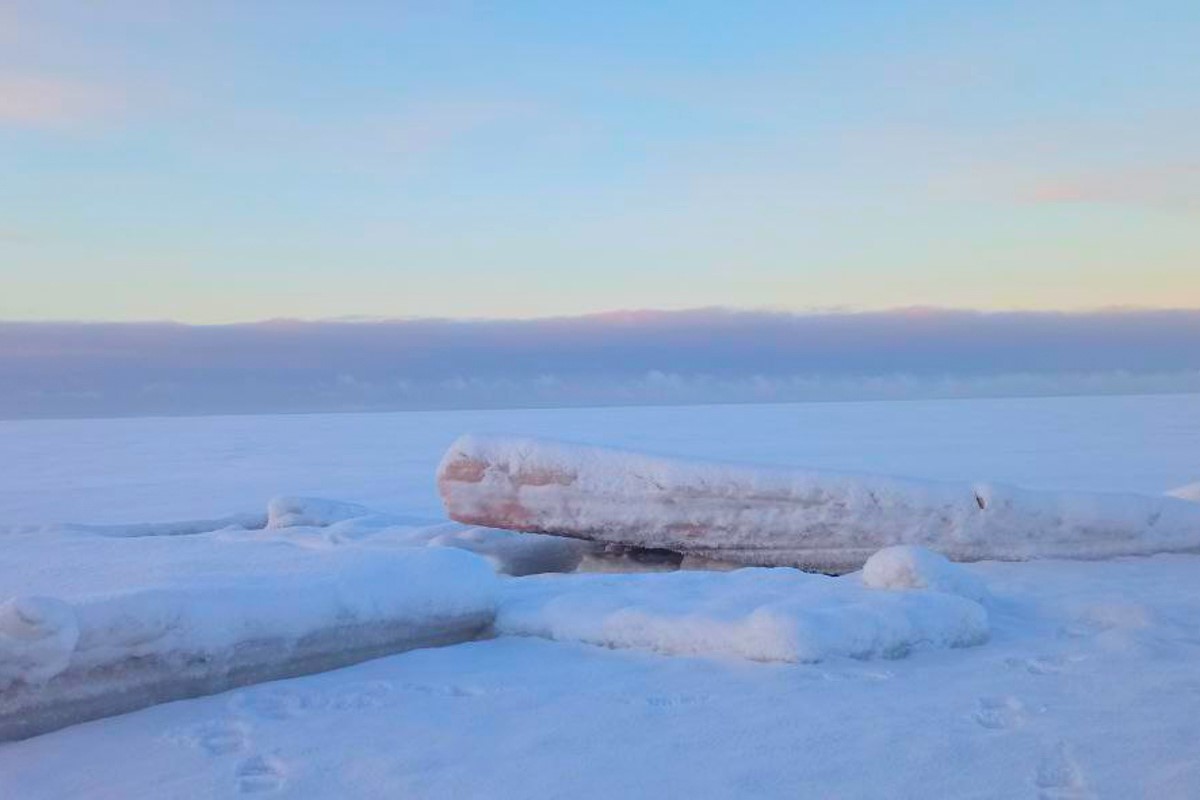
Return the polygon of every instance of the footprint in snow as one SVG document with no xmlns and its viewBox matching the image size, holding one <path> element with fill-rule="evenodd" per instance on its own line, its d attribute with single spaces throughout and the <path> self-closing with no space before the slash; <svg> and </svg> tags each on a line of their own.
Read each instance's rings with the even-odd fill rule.
<svg viewBox="0 0 1200 800">
<path fill-rule="evenodd" d="M 288 687 L 261 687 L 240 692 L 232 698 L 231 705 L 235 711 L 263 719 L 274 720 L 288 720 L 307 713 L 324 705 L 322 698 L 314 694 Z"/>
<path fill-rule="evenodd" d="M 239 793 L 261 793 L 277 791 L 284 785 L 286 778 L 286 772 L 283 762 L 276 758 L 262 755 L 255 755 L 241 762 L 235 770 L 235 777 Z"/>
<path fill-rule="evenodd" d="M 1066 669 L 1069 660 L 1063 656 L 1053 655 L 1046 655 L 1027 658 L 1008 658 L 1005 663 L 1011 668 L 1022 669 L 1034 675 L 1054 675 L 1063 673 Z"/>
<path fill-rule="evenodd" d="M 977 702 L 977 708 L 973 716 L 979 726 L 992 730 L 1006 730 L 1018 727 L 1026 721 L 1026 711 L 1023 703 L 1017 698 L 1010 696 L 980 698 Z"/>
<path fill-rule="evenodd" d="M 439 685 L 427 684 L 405 683 L 399 687 L 402 691 L 434 696 L 459 697 L 476 697 L 481 696 L 485 693 L 478 688 L 453 685 Z"/>
<path fill-rule="evenodd" d="M 212 721 L 189 727 L 168 737 L 174 741 L 199 748 L 207 754 L 214 757 L 244 751 L 248 745 L 247 727 L 242 723 L 227 721 Z"/>
<path fill-rule="evenodd" d="M 1087 789 L 1084 773 L 1065 742 L 1060 742 L 1042 757 L 1035 775 L 1035 784 L 1039 790 L 1039 800 L 1089 800 L 1095 796 Z"/>
<path fill-rule="evenodd" d="M 329 694 L 329 707 L 335 710 L 357 710 L 381 707 L 395 690 L 392 684 L 386 681 L 369 681 L 341 686 Z"/>
<path fill-rule="evenodd" d="M 644 698 L 645 704 L 653 708 L 662 708 L 666 709 L 698 705 L 706 703 L 712 699 L 711 695 L 698 694 L 696 695 L 684 694 L 676 695 L 653 695 Z"/>
</svg>

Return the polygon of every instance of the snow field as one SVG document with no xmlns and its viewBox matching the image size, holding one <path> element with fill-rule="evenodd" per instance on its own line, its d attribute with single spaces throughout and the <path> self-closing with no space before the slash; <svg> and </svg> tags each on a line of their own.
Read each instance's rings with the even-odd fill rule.
<svg viewBox="0 0 1200 800">
<path fill-rule="evenodd" d="M 918 645 L 906 659 L 865 661 L 833 657 L 814 663 L 761 663 L 739 657 L 687 658 L 518 635 L 412 651 L 351 666 L 160 705 L 0 746 L 0 797 L 36 800 L 271 797 L 319 800 L 412 797 L 497 798 L 731 797 L 944 798 L 1060 800 L 1088 798 L 1200 798 L 1200 678 L 1200 557 L 1172 555 L 1087 562 L 1051 560 L 961 565 L 960 570 L 986 583 L 989 638 L 984 645 L 950 650 Z M 212 576 L 230 586 L 253 579 L 272 558 L 271 571 L 298 571 L 297 561 L 357 548 L 426 547 L 439 537 L 488 539 L 492 533 L 443 524 L 430 475 L 445 447 L 461 430 L 511 431 L 691 456 L 951 480 L 976 476 L 1053 491 L 1113 491 L 1157 494 L 1196 480 L 1200 435 L 1200 398 L 1179 396 L 784 406 L 446 413 L 0 423 L 0 629 L 10 677 L 40 663 L 47 674 L 68 651 L 74 600 L 143 586 L 180 586 Z M 218 517 L 283 491 L 342 497 L 394 516 L 268 529 L 266 513 Z M 898 595 L 925 595 L 933 584 L 924 559 L 888 555 L 876 567 Z M 140 519 L 209 518 L 185 523 L 116 525 L 134 511 Z M 36 549 L 21 532 L 59 537 L 53 549 Z M 264 548 L 251 562 L 230 545 L 243 542 Z M 76 519 L 104 525 L 51 525 Z M 511 582 L 500 578 L 500 606 Z"/>
<path fill-rule="evenodd" d="M 976 563 L 963 567 L 988 585 L 991 638 L 984 646 L 950 650 L 923 649 L 902 660 L 868 661 L 834 658 L 817 663 L 755 663 L 740 659 L 676 657 L 514 636 L 404 653 L 346 668 L 151 708 L 0 746 L 0 797 L 70 800 L 77 798 L 303 798 L 307 800 L 518 797 L 610 800 L 615 797 L 768 798 L 1047 800 L 1122 798 L 1190 800 L 1200 795 L 1200 763 L 1194 756 L 1200 699 L 1200 594 L 1195 577 L 1200 557 L 1179 555 L 1097 562 Z"/>
</svg>

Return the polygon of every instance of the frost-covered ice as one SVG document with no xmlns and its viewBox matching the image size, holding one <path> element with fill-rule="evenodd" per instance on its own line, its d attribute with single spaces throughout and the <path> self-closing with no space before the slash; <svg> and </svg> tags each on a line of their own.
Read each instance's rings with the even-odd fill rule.
<svg viewBox="0 0 1200 800">
<path fill-rule="evenodd" d="M 379 547 L 369 542 L 330 548 L 230 531 L 182 536 L 117 538 L 70 531 L 55 535 L 44 532 L 4 535 L 0 559 L 0 586 L 9 597 L 0 604 L 0 739 L 17 737 L 159 701 L 222 690 L 240 684 L 325 669 L 416 646 L 464 641 L 487 630 L 493 618 L 497 583 L 492 569 L 481 559 L 456 549 Z"/>
<path fill-rule="evenodd" d="M 673 655 L 703 655 L 737 657 L 758 661 L 815 662 L 837 657 L 866 658 L 897 658 L 923 647 L 964 647 L 982 643 L 988 638 L 988 614 L 978 602 L 937 590 L 891 591 L 866 588 L 853 576 L 837 578 L 785 569 L 748 568 L 729 572 L 687 572 L 530 577 L 506 582 L 495 626 L 499 634 L 532 636 L 618 648 L 632 648 Z"/>
<path fill-rule="evenodd" d="M 1155 495 L 1034 491 L 988 483 L 943 483 L 864 475 L 707 462 L 533 439 L 463 435 L 450 446 L 438 470 L 438 487 L 450 517 L 464 523 L 572 536 L 606 543 L 668 549 L 708 558 L 753 565 L 794 566 L 838 572 L 858 568 L 875 550 L 892 545 L 923 545 L 957 560 L 1056 558 L 1094 558 L 1200 550 L 1200 505 L 1174 497 Z"/>
</svg>

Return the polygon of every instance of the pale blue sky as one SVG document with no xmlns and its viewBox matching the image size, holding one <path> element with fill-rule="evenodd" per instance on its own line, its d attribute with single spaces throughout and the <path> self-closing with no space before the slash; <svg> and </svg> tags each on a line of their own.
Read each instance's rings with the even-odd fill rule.
<svg viewBox="0 0 1200 800">
<path fill-rule="evenodd" d="M 284 317 L 374 316 L 529 317 L 625 308 L 745 307 L 870 309 L 919 305 L 985 308 L 1200 307 L 1200 6 L 1193 0 L 1134 2 L 592 3 L 0 2 L 0 318 L 229 321 Z"/>
</svg>

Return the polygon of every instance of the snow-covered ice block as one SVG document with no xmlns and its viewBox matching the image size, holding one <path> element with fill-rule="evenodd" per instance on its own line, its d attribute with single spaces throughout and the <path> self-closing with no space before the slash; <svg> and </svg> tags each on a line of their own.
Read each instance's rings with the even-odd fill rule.
<svg viewBox="0 0 1200 800">
<path fill-rule="evenodd" d="M 1121 494 L 1040 492 L 988 484 L 957 484 L 671 459 L 615 450 L 534 440 L 463 436 L 450 447 L 439 467 L 438 487 L 449 516 L 459 522 L 515 530 L 557 534 L 636 547 L 670 549 L 690 555 L 754 565 L 791 565 L 833 572 L 857 569 L 875 551 L 891 545 L 919 545 L 937 550 L 953 560 L 1024 560 L 1032 558 L 1101 558 L 1200 549 L 1200 505 L 1174 497 Z"/>
<path fill-rule="evenodd" d="M 921 647 L 963 647 L 985 642 L 989 633 L 987 612 L 980 604 L 957 595 L 929 590 L 891 592 L 864 587 L 857 579 L 810 574 L 791 569 L 748 568 L 729 572 L 683 572 L 627 574 L 585 574 L 520 578 L 506 582 L 495 625 L 497 633 L 578 641 L 607 647 L 641 649 L 672 655 L 736 657 L 760 661 L 813 662 L 833 657 L 895 658 Z"/>
<path fill-rule="evenodd" d="M 6 536 L 0 556 L 0 586 L 11 598 L 0 604 L 0 740 L 26 737 L 87 719 L 124 712 L 160 702 L 221 691 L 239 685 L 324 670 L 407 649 L 466 641 L 487 632 L 494 617 L 498 579 L 484 559 L 456 549 L 376 547 L 367 544 L 328 548 L 305 547 L 282 539 L 255 538 L 242 531 L 167 537 L 114 538 L 79 534 Z"/>
<path fill-rule="evenodd" d="M 912 589 L 929 589 L 959 595 L 978 602 L 983 602 L 988 599 L 989 593 L 984 583 L 961 566 L 951 562 L 943 556 L 925 548 L 910 546 L 893 546 L 881 550 L 867 559 L 861 574 L 862 583 L 869 588 L 893 590 Z"/>
</svg>

